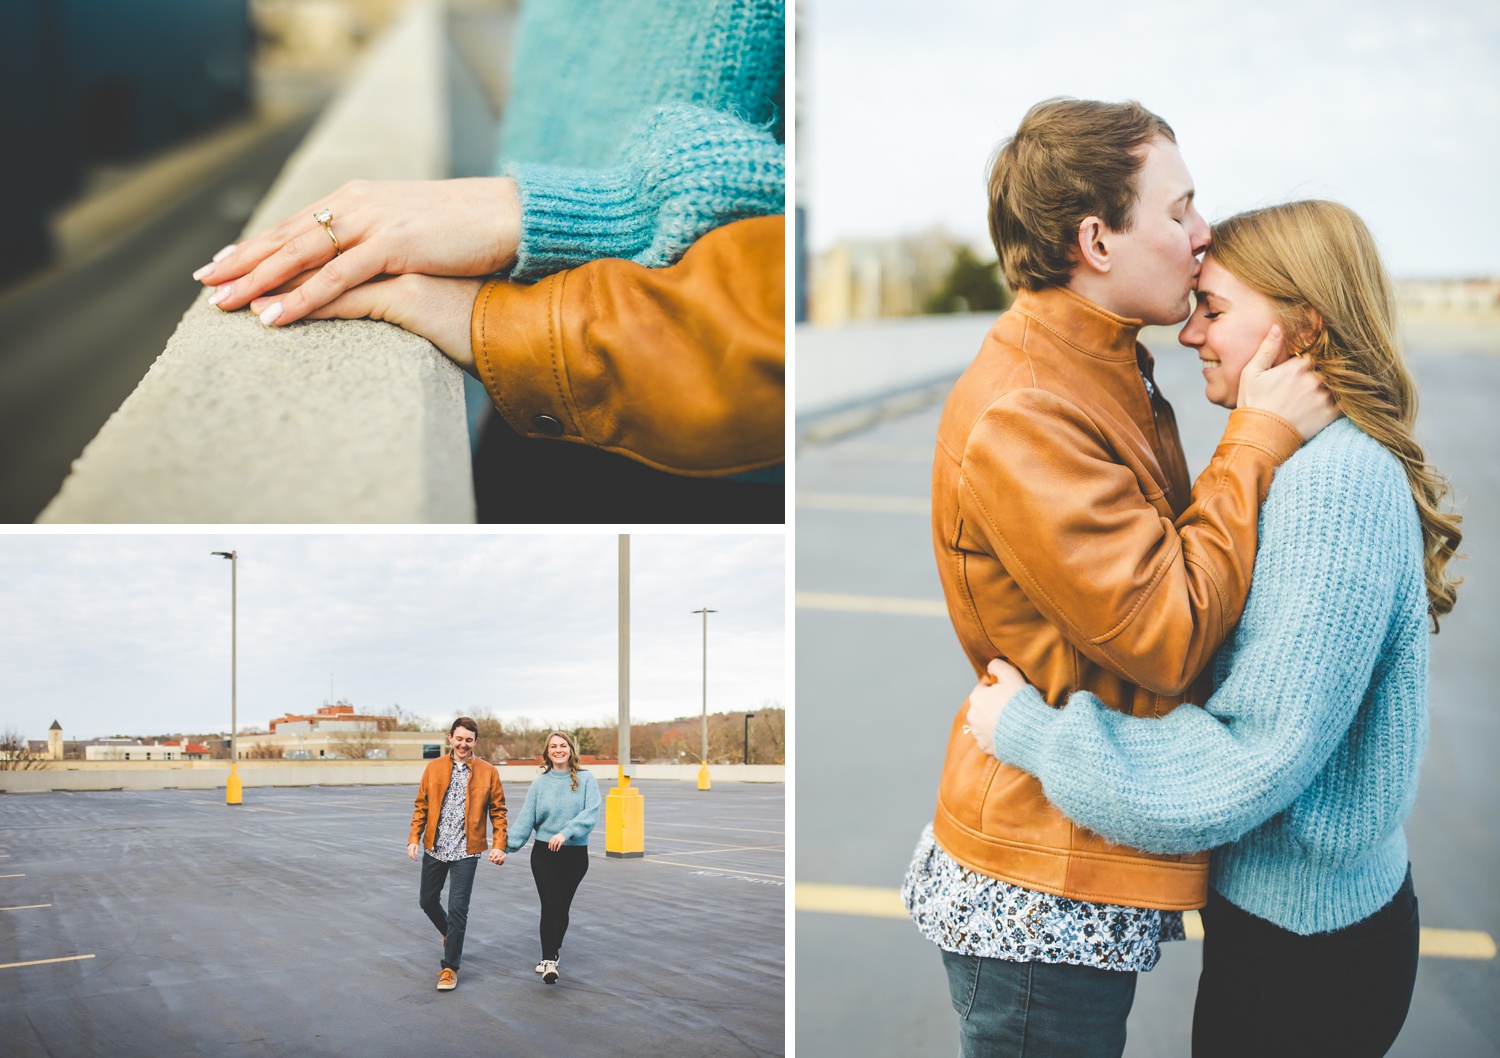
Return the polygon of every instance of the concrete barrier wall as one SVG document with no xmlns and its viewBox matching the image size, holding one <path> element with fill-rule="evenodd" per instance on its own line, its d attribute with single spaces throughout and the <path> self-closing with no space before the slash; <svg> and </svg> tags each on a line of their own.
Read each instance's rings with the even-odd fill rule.
<svg viewBox="0 0 1500 1058">
<path fill-rule="evenodd" d="M 37 519 L 42 522 L 465 522 L 475 518 L 461 373 L 428 342 L 388 324 L 368 320 L 303 322 L 281 329 L 263 328 L 247 310 L 226 314 L 208 305 L 206 290 L 186 313 L 159 360 L 83 452 L 59 493 Z M 445 21 L 437 0 L 413 0 L 409 10 L 369 52 L 290 161 L 246 228 L 255 233 L 354 178 L 423 179 L 449 175 L 449 117 L 443 68 Z"/>
<path fill-rule="evenodd" d="M 147 791 L 169 789 L 206 790 L 225 789 L 228 772 L 227 761 L 121 764 L 110 762 L 54 766 L 47 769 L 0 771 L 0 793 L 75 792 L 121 790 Z M 241 761 L 238 770 L 244 789 L 273 786 L 416 785 L 427 762 L 362 761 L 330 762 Z M 712 782 L 785 782 L 785 767 L 777 765 L 723 765 L 710 767 Z M 641 765 L 636 765 L 636 779 L 697 782 L 697 765 Z M 538 773 L 534 767 L 508 766 L 501 768 L 503 782 L 528 784 Z M 617 771 L 613 766 L 592 769 L 599 780 L 613 780 Z"/>
</svg>

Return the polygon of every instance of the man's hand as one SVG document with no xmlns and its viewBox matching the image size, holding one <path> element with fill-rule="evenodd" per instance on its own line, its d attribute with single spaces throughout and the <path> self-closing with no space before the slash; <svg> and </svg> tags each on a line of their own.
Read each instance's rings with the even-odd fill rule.
<svg viewBox="0 0 1500 1058">
<path fill-rule="evenodd" d="M 548 840 L 548 848 L 552 851 L 557 851 L 564 845 L 564 838 L 560 832 Z"/>
<path fill-rule="evenodd" d="M 1238 390 L 1237 406 L 1258 408 L 1276 414 L 1291 423 L 1306 442 L 1342 415 L 1310 361 L 1296 356 L 1278 365 L 1284 350 L 1283 332 L 1279 326 L 1273 325 L 1255 354 L 1242 370 Z"/>
<path fill-rule="evenodd" d="M 503 848 L 496 846 L 490 850 L 488 855 L 489 861 L 493 864 L 499 865 L 504 863 L 506 858 L 506 853 Z"/>
<path fill-rule="evenodd" d="M 420 847 L 418 843 L 413 842 L 408 844 L 407 849 L 407 853 L 410 859 L 414 861 L 418 860 L 418 855 Z"/>
<path fill-rule="evenodd" d="M 471 344 L 470 323 L 476 298 L 483 284 L 481 280 L 442 278 L 425 275 L 408 274 L 375 279 L 357 286 L 307 314 L 308 319 L 343 318 L 347 319 L 370 318 L 388 321 L 429 340 L 461 368 L 472 373 L 475 363 Z M 251 310 L 262 317 L 277 303 L 280 294 L 256 298 L 251 304 Z"/>
<path fill-rule="evenodd" d="M 1026 683 L 1018 669 L 999 658 L 990 661 L 987 671 L 969 695 L 968 725 L 970 734 L 985 753 L 993 756 L 993 732 L 1004 706 Z"/>
</svg>

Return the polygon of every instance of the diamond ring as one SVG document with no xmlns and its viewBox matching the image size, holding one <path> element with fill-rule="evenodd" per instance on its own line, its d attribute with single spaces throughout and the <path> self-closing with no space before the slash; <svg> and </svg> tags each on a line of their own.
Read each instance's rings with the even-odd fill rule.
<svg viewBox="0 0 1500 1058">
<path fill-rule="evenodd" d="M 330 210 L 325 209 L 313 214 L 313 219 L 322 225 L 333 244 L 335 251 L 335 257 L 342 253 L 341 246 L 331 226 L 332 215 Z"/>
</svg>

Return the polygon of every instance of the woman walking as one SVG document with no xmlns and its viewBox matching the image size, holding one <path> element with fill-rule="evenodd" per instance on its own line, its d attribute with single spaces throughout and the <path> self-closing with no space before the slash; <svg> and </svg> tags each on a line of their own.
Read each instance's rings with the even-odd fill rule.
<svg viewBox="0 0 1500 1058">
<path fill-rule="evenodd" d="M 535 969 L 548 984 L 557 982 L 560 950 L 568 926 L 571 902 L 588 868 L 588 839 L 598 820 L 601 801 L 598 785 L 591 773 L 580 768 L 577 750 L 571 735 L 556 730 L 548 736 L 542 773 L 531 784 L 519 814 L 512 822 L 507 843 L 507 851 L 518 851 L 535 831 L 531 865 L 541 904 L 540 934 L 542 957 Z"/>
<path fill-rule="evenodd" d="M 1309 358 L 1345 415 L 1280 466 L 1264 504 L 1252 584 L 1241 621 L 1211 667 L 1215 690 L 1205 706 L 1142 719 L 1109 709 L 1093 694 L 1078 690 L 1054 708 L 1012 667 L 998 660 L 988 667 L 994 685 L 975 688 L 969 718 L 982 749 L 1039 777 L 1049 799 L 1074 822 L 1110 840 L 1164 855 L 1212 848 L 1203 962 L 1193 1026 L 1193 1054 L 1205 1058 L 1263 1055 L 1375 1058 L 1387 1052 L 1405 1020 L 1417 970 L 1419 919 L 1402 822 L 1414 803 L 1426 731 L 1428 632 L 1454 607 L 1456 583 L 1446 569 L 1460 540 L 1459 517 L 1441 509 L 1448 487 L 1415 440 L 1416 388 L 1398 348 L 1391 289 L 1368 229 L 1350 210 L 1331 202 L 1305 201 L 1243 213 L 1217 225 L 1199 278 L 1196 309 L 1179 339 L 1200 353 L 1208 400 L 1234 408 L 1240 374 L 1270 327 L 1281 327 L 1294 354 Z"/>
</svg>

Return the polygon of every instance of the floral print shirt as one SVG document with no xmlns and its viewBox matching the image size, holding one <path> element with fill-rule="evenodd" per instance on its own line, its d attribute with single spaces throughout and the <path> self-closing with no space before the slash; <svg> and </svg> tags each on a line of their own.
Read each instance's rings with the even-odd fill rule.
<svg viewBox="0 0 1500 1058">
<path fill-rule="evenodd" d="M 1024 888 L 971 870 L 956 862 L 936 843 L 930 824 L 922 833 L 901 889 L 902 901 L 922 934 L 946 952 L 1024 962 L 1063 963 L 1115 970 L 1150 971 L 1159 959 L 1159 941 L 1184 939 L 1181 913 L 1086 902 Z"/>
<path fill-rule="evenodd" d="M 467 789 L 471 770 L 467 763 L 454 761 L 451 779 L 441 809 L 433 848 L 428 854 L 439 861 L 452 862 L 480 855 L 467 852 L 467 840 L 465 817 Z"/>
</svg>

